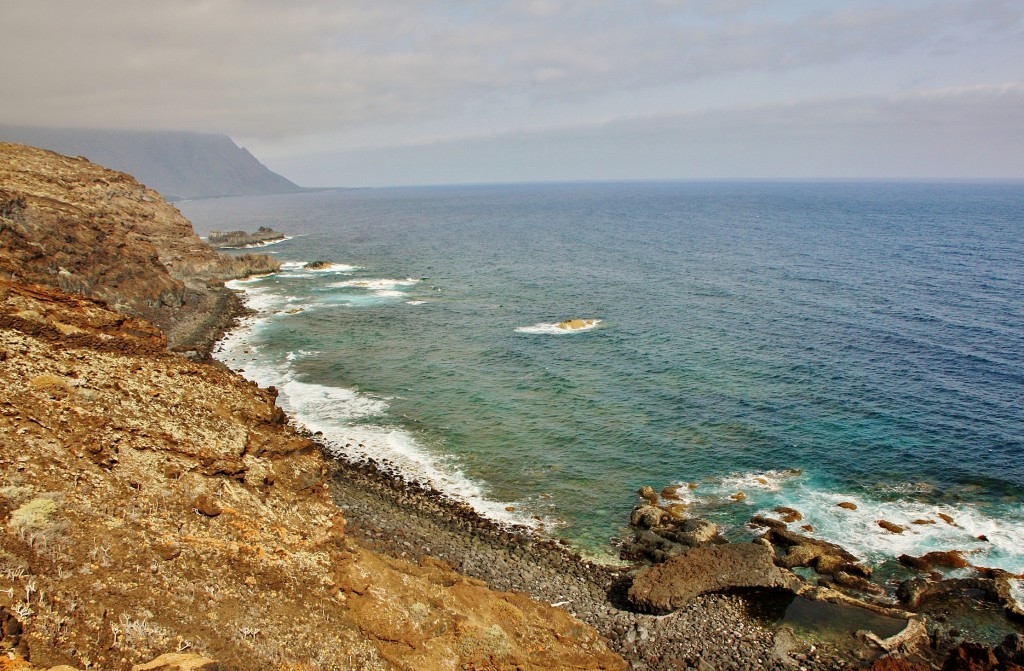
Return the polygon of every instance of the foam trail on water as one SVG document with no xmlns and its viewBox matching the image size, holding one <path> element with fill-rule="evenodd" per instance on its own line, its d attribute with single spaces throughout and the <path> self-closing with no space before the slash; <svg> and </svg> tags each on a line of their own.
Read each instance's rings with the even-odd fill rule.
<svg viewBox="0 0 1024 671">
<path fill-rule="evenodd" d="M 559 335 L 589 331 L 594 329 L 603 321 L 599 319 L 580 319 L 578 320 L 570 320 L 554 323 L 540 323 L 528 326 L 518 327 L 514 330 L 518 333 L 540 335 Z"/>
<path fill-rule="evenodd" d="M 275 320 L 289 317 L 281 310 L 288 304 L 288 296 L 275 293 L 273 286 L 260 286 L 260 279 L 229 282 L 230 287 L 244 291 L 247 306 L 257 311 L 256 315 L 246 318 L 239 326 L 220 341 L 214 355 L 219 360 L 262 386 L 274 386 L 279 390 L 278 403 L 299 425 L 312 432 L 319 432 L 329 451 L 338 456 L 388 462 L 400 473 L 468 504 L 483 515 L 500 522 L 535 527 L 538 522 L 523 513 L 506 509 L 520 507 L 517 502 L 500 502 L 488 498 L 482 484 L 466 476 L 455 459 L 434 453 L 420 444 L 412 434 L 401 428 L 388 425 L 388 407 L 387 399 L 344 388 L 308 382 L 297 378 L 293 365 L 302 358 L 316 353 L 292 350 L 281 354 L 277 360 L 260 345 L 261 333 Z M 397 282 L 415 284 L 415 280 Z"/>
</svg>

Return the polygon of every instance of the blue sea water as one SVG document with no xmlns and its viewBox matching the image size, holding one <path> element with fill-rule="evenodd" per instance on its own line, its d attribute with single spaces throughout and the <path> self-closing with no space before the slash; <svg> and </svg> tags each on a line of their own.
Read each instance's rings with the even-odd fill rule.
<svg viewBox="0 0 1024 671">
<path fill-rule="evenodd" d="M 798 509 L 815 533 L 875 561 L 936 549 L 965 549 L 975 563 L 1024 570 L 1024 184 L 622 183 L 349 190 L 181 203 L 199 233 L 271 226 L 294 237 L 263 250 L 288 263 L 275 275 L 239 283 L 258 315 L 224 341 L 217 356 L 246 375 L 281 390 L 281 402 L 299 423 L 322 434 L 339 451 L 387 460 L 495 517 L 542 527 L 595 554 L 612 553 L 609 539 L 622 533 L 640 485 L 679 485 L 694 513 L 712 517 L 739 539 L 750 516 L 784 505 Z M 559 329 L 557 323 L 574 318 L 598 320 L 590 329 Z M 879 518 L 906 526 L 903 535 L 883 530 Z M 316 259 L 336 264 L 315 272 L 302 266 Z"/>
</svg>

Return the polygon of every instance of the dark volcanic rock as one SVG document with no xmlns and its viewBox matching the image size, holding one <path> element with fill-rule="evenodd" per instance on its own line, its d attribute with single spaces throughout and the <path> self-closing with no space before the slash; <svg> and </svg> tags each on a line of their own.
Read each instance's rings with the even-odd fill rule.
<svg viewBox="0 0 1024 671">
<path fill-rule="evenodd" d="M 772 550 L 761 544 L 730 544 L 726 545 L 711 545 L 687 549 L 677 556 L 643 571 L 635 580 L 628 593 L 629 600 L 640 609 L 656 613 L 669 613 L 682 607 L 700 595 L 742 588 L 762 588 L 795 591 L 801 586 L 799 579 L 775 565 Z"/>
</svg>

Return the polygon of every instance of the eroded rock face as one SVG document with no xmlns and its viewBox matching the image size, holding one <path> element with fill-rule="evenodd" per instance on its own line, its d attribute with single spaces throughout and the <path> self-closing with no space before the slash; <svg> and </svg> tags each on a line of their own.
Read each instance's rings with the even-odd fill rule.
<svg viewBox="0 0 1024 671">
<path fill-rule="evenodd" d="M 710 545 L 687 549 L 677 556 L 646 569 L 638 575 L 628 593 L 631 603 L 643 610 L 654 613 L 668 613 L 683 607 L 691 600 L 699 595 L 742 588 L 782 589 L 796 592 L 802 584 L 793 574 L 776 567 L 772 550 L 761 543 L 744 544 Z"/>
<path fill-rule="evenodd" d="M 0 275 L 102 299 L 117 311 L 147 318 L 169 334 L 172 346 L 190 335 L 195 322 L 224 299 L 209 283 L 277 269 L 280 264 L 264 256 L 230 257 L 217 253 L 197 237 L 187 219 L 157 193 L 127 175 L 97 166 L 82 158 L 72 158 L 22 145 L 0 143 Z"/>
<path fill-rule="evenodd" d="M 496 593 L 437 564 L 418 565 L 377 556 L 346 536 L 344 519 L 325 483 L 328 465 L 314 444 L 291 431 L 274 404 L 275 395 L 219 367 L 197 363 L 166 351 L 162 336 L 151 324 L 115 313 L 95 301 L 0 279 L 0 563 L 12 570 L 0 573 L 0 589 L 23 593 L 31 585 L 32 611 L 23 622 L 2 621 L 6 642 L 29 651 L 38 669 L 59 665 L 127 671 L 170 650 L 200 651 L 225 671 L 279 668 L 316 670 L 413 668 L 426 670 L 458 668 L 587 669 L 622 669 L 625 665 L 592 629 L 559 610 L 518 595 Z"/>
</svg>

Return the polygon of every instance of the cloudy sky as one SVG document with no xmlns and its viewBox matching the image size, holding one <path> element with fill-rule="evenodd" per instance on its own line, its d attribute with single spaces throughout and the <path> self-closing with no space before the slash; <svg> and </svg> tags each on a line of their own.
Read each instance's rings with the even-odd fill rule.
<svg viewBox="0 0 1024 671">
<path fill-rule="evenodd" d="M 1024 3 L 1019 0 L 329 0 L 131 0 L 0 0 L 3 29 L 0 122 L 69 127 L 193 130 L 227 133 L 273 169 L 305 186 L 418 184 L 548 180 L 777 178 L 1024 179 Z"/>
</svg>

